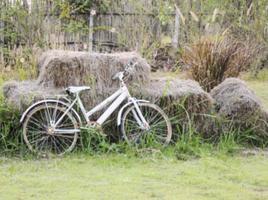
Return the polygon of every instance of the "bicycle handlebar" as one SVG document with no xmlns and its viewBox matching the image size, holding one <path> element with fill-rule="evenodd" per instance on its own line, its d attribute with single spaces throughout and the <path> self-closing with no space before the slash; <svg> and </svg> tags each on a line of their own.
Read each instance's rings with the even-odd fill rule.
<svg viewBox="0 0 268 200">
<path fill-rule="evenodd" d="M 139 63 L 137 62 L 133 63 L 131 60 L 126 66 L 124 70 L 125 71 L 126 71 L 130 68 L 132 67 L 133 68 Z"/>
<path fill-rule="evenodd" d="M 112 78 L 112 80 L 117 80 L 115 79 L 123 80 L 124 76 L 128 75 L 130 72 L 132 67 L 133 69 L 138 63 L 139 62 L 131 63 L 133 62 L 129 62 L 126 66 L 124 70 L 125 71 L 121 71 L 115 74 Z"/>
</svg>

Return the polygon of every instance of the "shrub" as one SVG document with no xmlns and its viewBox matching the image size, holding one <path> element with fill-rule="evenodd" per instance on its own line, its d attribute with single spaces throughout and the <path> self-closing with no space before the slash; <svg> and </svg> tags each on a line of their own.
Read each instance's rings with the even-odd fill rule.
<svg viewBox="0 0 268 200">
<path fill-rule="evenodd" d="M 19 121 L 20 117 L 20 116 L 17 110 L 15 110 L 7 105 L 6 104 L 3 100 L 1 96 L 0 99 L 0 154 L 22 152 L 23 149 L 24 151 L 24 146 L 22 140 L 22 135 Z"/>
<path fill-rule="evenodd" d="M 264 71 L 268 69 L 268 44 L 265 48 L 265 46 L 260 50 L 261 52 L 256 59 L 253 65 L 252 66 L 251 70 L 252 70 L 250 75 L 254 75 L 253 76 L 252 78 L 257 79 L 255 78 L 259 78 L 259 76 L 263 77 L 265 80 L 265 74 L 263 74 Z M 260 73 L 261 72 L 263 73 Z"/>
<path fill-rule="evenodd" d="M 214 87 L 223 81 L 226 77 L 236 77 L 243 71 L 247 69 L 250 65 L 257 50 L 257 45 L 253 45 L 248 42 L 242 42 L 234 39 L 221 36 L 214 37 L 203 37 L 184 49 L 182 56 L 182 62 L 190 69 L 190 74 L 194 80 L 198 81 L 203 88 L 207 91 L 209 91 Z"/>
</svg>

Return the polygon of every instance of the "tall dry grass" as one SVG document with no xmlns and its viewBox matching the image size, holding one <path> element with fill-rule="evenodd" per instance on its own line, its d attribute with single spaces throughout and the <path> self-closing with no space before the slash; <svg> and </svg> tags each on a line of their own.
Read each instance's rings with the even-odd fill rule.
<svg viewBox="0 0 268 200">
<path fill-rule="evenodd" d="M 226 36 L 217 36 L 215 37 L 203 37 L 186 47 L 185 48 L 182 54 L 182 61 L 189 69 L 191 77 L 195 80 L 199 82 L 206 91 L 210 91 L 214 87 L 220 83 L 226 78 L 231 77 L 236 77 L 243 71 L 247 70 L 251 64 L 254 58 L 254 56 L 258 51 L 258 46 L 253 44 L 248 41 L 244 42 L 233 39 Z"/>
</svg>

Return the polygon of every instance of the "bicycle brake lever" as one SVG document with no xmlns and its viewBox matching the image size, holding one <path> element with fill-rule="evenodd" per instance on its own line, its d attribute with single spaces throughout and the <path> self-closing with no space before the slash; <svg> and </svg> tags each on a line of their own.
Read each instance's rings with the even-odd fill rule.
<svg viewBox="0 0 268 200">
<path fill-rule="evenodd" d="M 138 63 L 139 62 L 132 63 L 134 62 L 130 61 L 125 68 L 124 72 L 130 73 L 130 71 L 134 69 L 134 68 Z"/>
<path fill-rule="evenodd" d="M 113 75 L 111 79 L 114 80 L 116 80 L 118 77 L 117 73 Z"/>
<path fill-rule="evenodd" d="M 124 73 L 123 75 L 124 72 L 120 72 L 116 73 L 113 77 L 112 75 L 112 80 L 116 80 L 119 79 L 119 80 L 123 78 L 124 77 Z"/>
<path fill-rule="evenodd" d="M 70 96 L 71 94 L 69 90 L 69 88 L 65 88 L 64 90 L 66 94 Z"/>
</svg>

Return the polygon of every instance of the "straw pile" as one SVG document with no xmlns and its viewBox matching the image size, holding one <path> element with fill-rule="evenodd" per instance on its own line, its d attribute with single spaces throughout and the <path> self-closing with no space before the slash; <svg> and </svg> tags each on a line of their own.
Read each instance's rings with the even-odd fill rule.
<svg viewBox="0 0 268 200">
<path fill-rule="evenodd" d="M 17 109 L 22 112 L 30 105 L 34 102 L 48 97 L 54 97 L 59 94 L 63 92 L 63 90 L 54 88 L 46 88 L 39 85 L 38 85 L 37 81 L 27 81 L 19 82 L 15 81 L 6 82 L 3 88 L 3 93 L 7 103 L 11 105 Z"/>
<path fill-rule="evenodd" d="M 213 107 L 213 100 L 209 94 L 204 91 L 196 81 L 190 80 L 183 80 L 172 78 L 159 77 L 157 78 L 152 78 L 149 84 L 144 86 L 138 90 L 135 90 L 134 93 L 138 96 L 149 100 L 161 106 L 172 120 L 174 127 L 173 132 L 178 133 L 187 129 L 196 129 L 200 134 L 204 135 L 209 134 L 204 130 L 206 126 L 210 126 L 207 122 L 209 121 L 206 114 L 210 114 Z"/>
<path fill-rule="evenodd" d="M 246 86 L 245 82 L 239 79 L 235 78 L 228 78 L 223 82 L 213 89 L 210 94 L 215 99 L 216 103 L 216 111 L 220 117 L 228 120 L 232 122 L 232 124 L 238 128 L 242 131 L 246 131 L 251 129 L 255 134 L 264 135 L 268 135 L 268 127 L 267 122 L 268 118 L 268 114 L 262 106 L 261 102 L 254 93 Z"/>
</svg>

